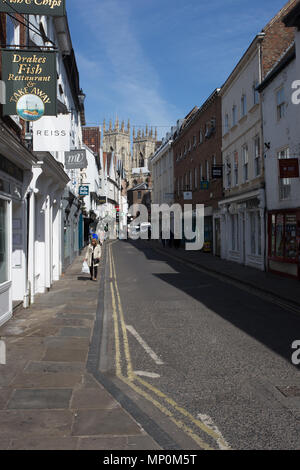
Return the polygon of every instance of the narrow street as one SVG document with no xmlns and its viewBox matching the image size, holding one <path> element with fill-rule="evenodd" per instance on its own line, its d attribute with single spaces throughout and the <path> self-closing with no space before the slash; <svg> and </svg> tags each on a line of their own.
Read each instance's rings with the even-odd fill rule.
<svg viewBox="0 0 300 470">
<path fill-rule="evenodd" d="M 254 293 L 239 289 L 227 280 L 222 281 L 208 274 L 204 274 L 153 250 L 148 242 L 117 242 L 110 244 L 107 252 L 104 323 L 100 368 L 155 423 L 170 436 L 180 449 L 299 449 L 300 385 L 299 369 L 291 363 L 292 343 L 297 337 L 300 330 L 300 316 L 294 311 L 276 304 L 275 300 L 267 301 Z M 294 393 L 286 387 L 299 387 Z"/>
</svg>

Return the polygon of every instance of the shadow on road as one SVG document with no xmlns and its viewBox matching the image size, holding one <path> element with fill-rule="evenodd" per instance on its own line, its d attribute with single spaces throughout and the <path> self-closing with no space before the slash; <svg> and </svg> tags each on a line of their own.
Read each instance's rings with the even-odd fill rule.
<svg viewBox="0 0 300 470">
<path fill-rule="evenodd" d="M 177 273 L 153 273 L 154 276 L 171 285 L 197 300 L 218 315 L 284 358 L 291 364 L 291 358 L 293 351 L 291 346 L 294 341 L 300 338 L 300 311 L 299 316 L 279 305 L 272 303 L 246 291 L 215 278 L 207 274 L 197 271 L 156 251 L 151 247 L 150 242 L 140 240 L 136 241 L 129 240 L 121 243 L 128 243 L 143 253 L 148 260 L 157 261 L 162 261 L 168 264 Z M 173 253 L 176 257 L 176 248 Z M 209 288 L 204 287 L 209 283 Z"/>
</svg>

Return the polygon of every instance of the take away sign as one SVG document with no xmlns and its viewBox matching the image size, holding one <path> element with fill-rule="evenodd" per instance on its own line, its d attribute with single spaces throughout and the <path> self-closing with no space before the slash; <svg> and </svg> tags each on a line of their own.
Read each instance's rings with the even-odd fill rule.
<svg viewBox="0 0 300 470">
<path fill-rule="evenodd" d="M 0 12 L 15 14 L 14 13 L 33 15 L 60 16 L 64 16 L 66 12 L 66 0 L 0 0 Z"/>
</svg>

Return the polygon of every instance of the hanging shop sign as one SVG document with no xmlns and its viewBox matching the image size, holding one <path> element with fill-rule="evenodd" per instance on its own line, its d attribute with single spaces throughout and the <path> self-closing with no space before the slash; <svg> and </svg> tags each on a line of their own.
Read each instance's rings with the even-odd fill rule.
<svg viewBox="0 0 300 470">
<path fill-rule="evenodd" d="M 34 15 L 59 16 L 64 16 L 66 12 L 65 4 L 65 0 L 0 0 L 0 12 L 11 13 L 11 14 L 16 13 Z"/>
<path fill-rule="evenodd" d="M 281 180 L 283 178 L 298 178 L 299 176 L 299 163 L 298 158 L 291 158 L 289 159 L 279 159 L 280 176 Z"/>
<path fill-rule="evenodd" d="M 222 166 L 214 165 L 216 166 L 212 166 L 212 179 L 218 179 L 223 177 L 223 166 L 221 165 Z"/>
<path fill-rule="evenodd" d="M 184 197 L 184 200 L 191 200 L 193 199 L 193 195 L 192 192 L 188 191 L 183 193 Z"/>
<path fill-rule="evenodd" d="M 89 186 L 81 185 L 79 188 L 79 196 L 88 196 L 89 194 Z"/>
<path fill-rule="evenodd" d="M 54 51 L 48 52 L 42 52 L 7 50 L 2 50 L 2 80 L 6 85 L 6 104 L 3 105 L 3 115 L 19 115 L 24 121 L 37 121 L 43 116 L 55 116 L 57 113 L 57 83 L 56 60 L 56 54 Z"/>
<path fill-rule="evenodd" d="M 208 190 L 209 188 L 209 181 L 201 181 L 200 184 L 200 189 L 203 190 Z"/>
<path fill-rule="evenodd" d="M 88 164 L 86 155 L 86 151 L 84 148 L 83 150 L 77 149 L 79 150 L 74 150 L 67 152 L 65 152 L 65 165 L 66 169 L 82 169 L 87 168 Z"/>
<path fill-rule="evenodd" d="M 57 117 L 50 117 L 48 116 L 44 117 L 38 121 L 33 123 L 33 151 L 47 151 L 51 152 L 66 151 L 70 151 L 70 144 L 71 124 L 70 115 L 60 115 Z"/>
</svg>

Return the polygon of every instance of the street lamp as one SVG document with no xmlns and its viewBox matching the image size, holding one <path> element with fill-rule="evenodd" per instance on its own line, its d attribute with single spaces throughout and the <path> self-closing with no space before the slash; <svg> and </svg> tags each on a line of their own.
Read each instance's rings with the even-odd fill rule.
<svg viewBox="0 0 300 470">
<path fill-rule="evenodd" d="M 85 105 L 84 104 L 84 100 L 85 102 L 86 95 L 83 91 L 81 87 L 79 94 L 78 95 L 78 99 L 81 106 Z"/>
</svg>

